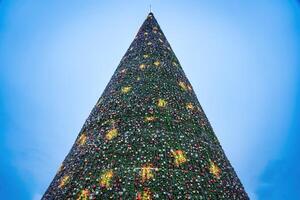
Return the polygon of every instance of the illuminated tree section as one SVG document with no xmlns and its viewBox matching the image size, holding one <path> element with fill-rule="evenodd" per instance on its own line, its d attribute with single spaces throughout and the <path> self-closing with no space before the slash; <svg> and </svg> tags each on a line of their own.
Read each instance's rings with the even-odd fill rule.
<svg viewBox="0 0 300 200">
<path fill-rule="evenodd" d="M 43 197 L 44 200 L 61 199 L 75 199 L 79 200 L 96 199 L 131 199 L 141 200 L 164 199 L 194 199 L 213 200 L 224 199 L 228 200 L 241 199 L 249 199 L 233 168 L 227 159 L 213 131 L 181 66 L 152 13 L 150 13 L 138 32 L 135 38 L 120 63 L 102 95 L 83 126 L 71 150 L 63 162 L 56 175 Z"/>
</svg>

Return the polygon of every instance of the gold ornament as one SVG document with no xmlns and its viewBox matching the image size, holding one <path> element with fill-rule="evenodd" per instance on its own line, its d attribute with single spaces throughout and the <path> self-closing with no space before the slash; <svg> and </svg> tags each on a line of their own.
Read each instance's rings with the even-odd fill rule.
<svg viewBox="0 0 300 200">
<path fill-rule="evenodd" d="M 144 64 L 142 64 L 138 67 L 142 70 L 147 66 Z"/>
<path fill-rule="evenodd" d="M 192 110 L 194 109 L 194 107 L 192 103 L 187 103 L 186 106 L 187 109 Z"/>
<path fill-rule="evenodd" d="M 158 107 L 165 107 L 167 105 L 167 101 L 163 99 L 158 99 L 158 104 L 157 102 Z"/>
<path fill-rule="evenodd" d="M 139 192 L 137 194 L 136 200 L 152 200 L 151 193 L 149 189 L 147 188 L 145 189 L 143 190 L 145 191 Z"/>
<path fill-rule="evenodd" d="M 77 142 L 79 145 L 80 146 L 84 145 L 86 143 L 87 137 L 85 133 L 86 132 L 82 133 L 82 135 L 78 138 Z"/>
<path fill-rule="evenodd" d="M 107 171 L 102 174 L 100 178 L 100 186 L 102 187 L 109 188 L 111 183 L 111 179 L 112 179 L 114 172 L 113 174 L 113 169 L 112 171 L 111 169 Z"/>
<path fill-rule="evenodd" d="M 78 198 L 76 199 L 79 200 L 88 200 L 89 199 L 90 193 L 88 189 L 83 189 L 85 190 L 82 190 Z"/>
<path fill-rule="evenodd" d="M 131 91 L 132 87 L 130 86 L 124 86 L 126 87 L 122 87 L 121 91 L 124 95 L 125 94 Z"/>
<path fill-rule="evenodd" d="M 153 116 L 146 116 L 145 119 L 146 123 L 147 122 L 155 121 L 156 118 Z"/>
<path fill-rule="evenodd" d="M 149 165 L 143 165 L 145 166 L 141 167 L 141 172 L 142 182 L 146 182 L 144 181 L 149 180 L 153 178 L 154 176 L 153 172 L 154 168 L 153 168 L 152 164 L 147 164 Z"/>
<path fill-rule="evenodd" d="M 185 91 L 187 91 L 187 87 L 185 83 L 186 82 L 180 81 L 179 81 L 178 85 Z"/>
<path fill-rule="evenodd" d="M 178 166 L 186 162 L 187 160 L 185 154 L 182 150 L 178 150 L 174 151 L 173 150 L 171 151 L 173 158 L 174 156 L 174 162 L 176 166 Z"/>
<path fill-rule="evenodd" d="M 156 67 L 160 66 L 160 62 L 159 61 L 155 61 L 154 64 Z"/>
<path fill-rule="evenodd" d="M 118 134 L 118 130 L 115 128 L 114 128 L 110 130 L 106 133 L 105 137 L 107 140 L 111 140 L 117 136 Z"/>
<path fill-rule="evenodd" d="M 68 175 L 66 175 L 62 177 L 60 181 L 60 183 L 58 187 L 60 188 L 64 187 L 68 182 L 69 184 L 70 178 Z"/>
<path fill-rule="evenodd" d="M 214 162 L 210 161 L 210 165 L 209 169 L 210 173 L 214 175 L 216 178 L 220 178 L 221 169 L 220 171 L 220 169 Z"/>
</svg>

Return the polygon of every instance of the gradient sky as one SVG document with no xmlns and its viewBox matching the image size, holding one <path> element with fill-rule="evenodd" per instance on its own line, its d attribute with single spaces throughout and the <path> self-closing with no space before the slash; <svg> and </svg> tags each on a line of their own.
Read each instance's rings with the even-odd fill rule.
<svg viewBox="0 0 300 200">
<path fill-rule="evenodd" d="M 68 152 L 89 113 L 104 89 L 121 59 L 148 13 L 150 2 L 155 16 L 182 65 L 228 157 L 244 185 L 247 192 L 252 200 L 288 200 L 300 199 L 299 181 L 300 173 L 299 144 L 300 136 L 300 3 L 295 0 L 252 0 L 166 1 L 150 0 L 114 1 L 45 0 L 41 1 L 25 0 L 0 0 L 0 185 L 0 199 L 40 199 L 53 178 L 59 166 Z"/>
</svg>

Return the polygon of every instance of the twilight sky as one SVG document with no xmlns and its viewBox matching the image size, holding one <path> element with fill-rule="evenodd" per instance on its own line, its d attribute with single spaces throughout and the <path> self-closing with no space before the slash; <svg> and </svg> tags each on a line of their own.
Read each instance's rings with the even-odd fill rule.
<svg viewBox="0 0 300 200">
<path fill-rule="evenodd" d="M 25 0 L 0 0 L 0 185 L 0 199 L 40 199 L 69 150 L 89 113 L 101 94 L 121 59 L 148 13 L 150 2 L 155 16 L 182 65 L 228 157 L 244 185 L 247 192 L 252 200 L 267 200 L 300 199 L 299 181 L 300 173 L 299 145 L 300 135 L 300 2 L 295 0 L 231 0 L 187 1 L 165 0 L 99 1 L 95 0 L 85 1 L 74 0 L 70 1 L 48 0 L 41 1 Z"/>
</svg>

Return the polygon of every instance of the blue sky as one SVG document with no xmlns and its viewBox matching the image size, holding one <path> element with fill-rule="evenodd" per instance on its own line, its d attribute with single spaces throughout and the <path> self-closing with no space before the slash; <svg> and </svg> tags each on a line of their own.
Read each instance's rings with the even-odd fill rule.
<svg viewBox="0 0 300 200">
<path fill-rule="evenodd" d="M 76 1 L 65 1 L 1 0 L 0 5 L 0 128 L 0 196 L 4 199 L 39 199 L 48 186 L 60 164 L 70 149 L 80 129 L 103 90 L 148 13 L 151 2 L 153 12 L 182 65 L 225 151 L 251 198 L 255 200 L 300 199 L 299 185 L 300 169 L 299 152 L 300 124 L 300 3 L 295 0 L 277 0 L 179 1 L 136 1 Z"/>
</svg>

